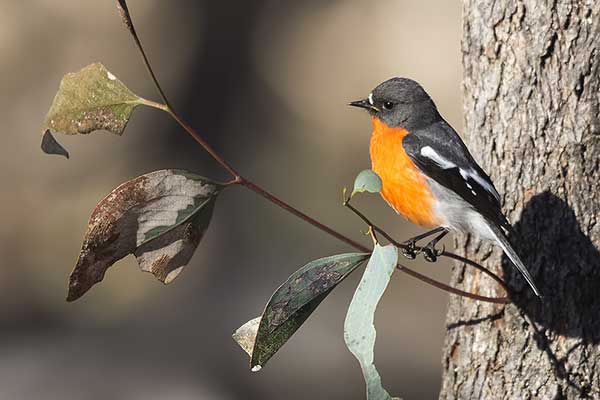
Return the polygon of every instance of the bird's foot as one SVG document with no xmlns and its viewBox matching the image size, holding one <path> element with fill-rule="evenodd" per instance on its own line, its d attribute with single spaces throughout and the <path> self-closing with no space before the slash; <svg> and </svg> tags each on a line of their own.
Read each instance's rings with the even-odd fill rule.
<svg viewBox="0 0 600 400">
<path fill-rule="evenodd" d="M 441 249 L 436 248 L 437 240 L 436 242 L 432 241 L 424 247 L 422 249 L 423 254 L 426 261 L 431 262 L 436 262 L 438 257 L 442 255 L 443 254 L 445 250 L 445 245 L 444 247 L 443 245 Z"/>
<path fill-rule="evenodd" d="M 406 246 L 402 249 L 402 254 L 407 258 L 413 260 L 417 257 L 418 253 L 417 249 L 416 248 L 416 241 L 412 240 L 409 240 L 409 241 L 402 243 Z"/>
</svg>

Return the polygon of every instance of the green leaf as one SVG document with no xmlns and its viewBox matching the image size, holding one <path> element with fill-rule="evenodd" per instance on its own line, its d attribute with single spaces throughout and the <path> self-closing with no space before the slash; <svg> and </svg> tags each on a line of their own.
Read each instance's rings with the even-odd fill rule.
<svg viewBox="0 0 600 400">
<path fill-rule="evenodd" d="M 374 365 L 374 349 L 376 333 L 374 325 L 374 314 L 378 303 L 383 294 L 396 267 L 398 259 L 398 249 L 392 245 L 381 247 L 377 243 L 349 307 L 344 326 L 344 338 L 347 346 L 360 363 L 366 384 L 368 400 L 391 400 L 390 396 L 381 384 L 381 379 Z"/>
<path fill-rule="evenodd" d="M 210 222 L 215 201 L 223 185 L 183 170 L 159 170 L 136 178 L 126 182 L 115 189 L 97 205 L 90 218 L 81 251 L 75 267 L 70 277 L 68 301 L 76 300 L 84 294 L 95 284 L 102 280 L 107 269 L 117 261 L 129 254 L 134 254 L 141 269 L 152 274 L 163 283 L 168 284 L 178 275 L 191 258 Z"/>
<path fill-rule="evenodd" d="M 258 371 L 289 339 L 305 321 L 329 293 L 354 270 L 368 258 L 368 254 L 354 253 L 349 253 L 322 258 L 308 263 L 289 277 L 274 293 L 268 303 L 260 319 L 254 319 L 236 331 L 234 338 L 243 348 L 250 349 L 252 371 Z M 240 337 L 246 342 L 241 344 Z"/>
<path fill-rule="evenodd" d="M 379 193 L 382 187 L 382 182 L 380 178 L 376 173 L 369 169 L 360 172 L 355 179 L 354 184 L 354 188 L 351 197 L 352 197 L 357 193 L 361 193 L 366 191 L 372 193 Z"/>
<path fill-rule="evenodd" d="M 93 63 L 76 72 L 64 76 L 44 123 L 46 128 L 67 134 L 86 134 L 96 130 L 106 130 L 118 135 L 122 134 L 135 107 L 146 102 L 132 92 L 100 63 Z"/>
</svg>

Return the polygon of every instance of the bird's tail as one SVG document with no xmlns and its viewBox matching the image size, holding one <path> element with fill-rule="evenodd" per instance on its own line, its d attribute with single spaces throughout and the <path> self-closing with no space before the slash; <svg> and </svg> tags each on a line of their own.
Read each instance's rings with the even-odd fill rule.
<svg viewBox="0 0 600 400">
<path fill-rule="evenodd" d="M 511 245 L 508 239 L 503 231 L 493 223 L 490 223 L 489 226 L 497 242 L 502 249 L 505 253 L 525 279 L 537 297 L 543 298 L 541 294 L 537 287 L 536 287 L 532 277 L 528 271 L 524 264 L 516 252 Z"/>
</svg>

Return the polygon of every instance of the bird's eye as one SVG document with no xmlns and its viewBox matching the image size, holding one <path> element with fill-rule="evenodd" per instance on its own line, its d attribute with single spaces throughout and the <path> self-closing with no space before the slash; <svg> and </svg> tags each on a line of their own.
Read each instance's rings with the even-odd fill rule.
<svg viewBox="0 0 600 400">
<path fill-rule="evenodd" d="M 394 103 L 393 103 L 389 101 L 385 101 L 383 104 L 383 108 L 386 110 L 390 110 L 394 107 Z"/>
</svg>

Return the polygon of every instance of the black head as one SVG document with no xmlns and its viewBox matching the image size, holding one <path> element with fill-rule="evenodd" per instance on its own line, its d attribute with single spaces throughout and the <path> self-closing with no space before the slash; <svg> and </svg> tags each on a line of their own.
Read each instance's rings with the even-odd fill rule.
<svg viewBox="0 0 600 400">
<path fill-rule="evenodd" d="M 371 92 L 367 98 L 362 100 L 351 102 L 349 105 L 367 109 L 370 114 L 377 117 L 391 127 L 417 128 L 428 125 L 435 122 L 441 118 L 434 103 L 422 87 L 416 81 L 406 78 L 392 78 L 380 84 Z"/>
</svg>

